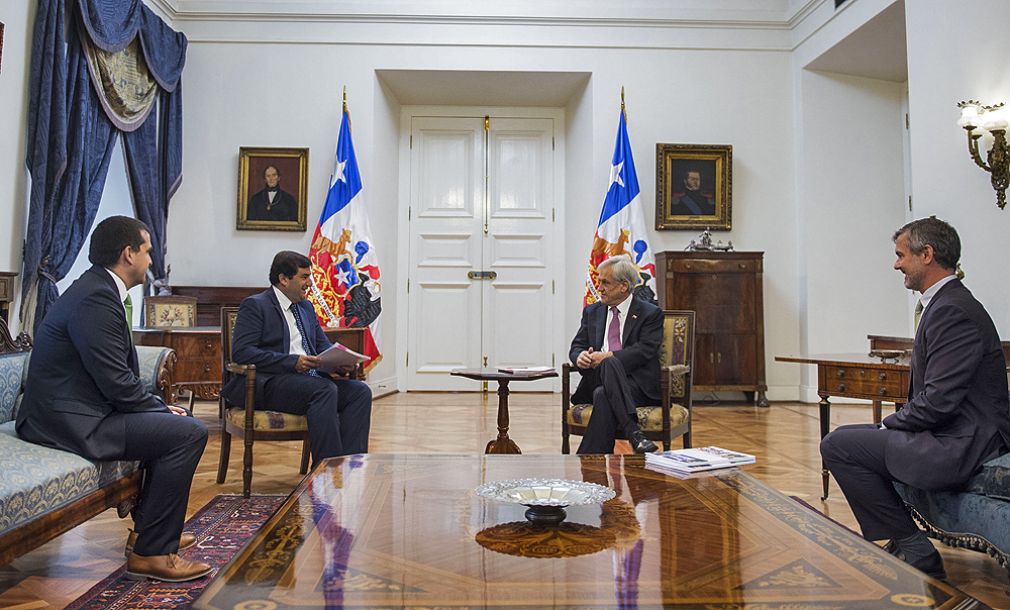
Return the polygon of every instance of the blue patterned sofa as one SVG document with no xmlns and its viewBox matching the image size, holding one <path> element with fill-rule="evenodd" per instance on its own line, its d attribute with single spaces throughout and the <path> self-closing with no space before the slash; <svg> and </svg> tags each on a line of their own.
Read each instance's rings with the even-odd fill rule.
<svg viewBox="0 0 1010 610">
<path fill-rule="evenodd" d="M 31 342 L 25 333 L 13 339 L 4 321 L 0 317 L 0 565 L 6 565 L 13 559 L 54 538 L 109 508 L 118 506 L 120 517 L 126 517 L 140 489 L 141 475 L 137 462 L 92 462 L 73 454 L 36 445 L 19 439 L 14 430 L 16 414 L 26 381 Z M 171 385 L 176 356 L 172 350 L 159 347 L 138 347 L 141 373 L 153 389 L 163 395 Z"/>
<path fill-rule="evenodd" d="M 985 552 L 992 556 L 1005 568 L 1010 569 L 1010 453 L 984 463 L 982 471 L 971 480 L 963 492 L 928 492 L 896 482 L 895 487 L 914 517 L 928 534 L 951 546 L 969 548 Z"/>
</svg>

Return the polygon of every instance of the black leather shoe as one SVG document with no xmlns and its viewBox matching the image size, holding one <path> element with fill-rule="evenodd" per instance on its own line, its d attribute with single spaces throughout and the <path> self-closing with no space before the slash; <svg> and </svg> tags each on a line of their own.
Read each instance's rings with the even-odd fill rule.
<svg viewBox="0 0 1010 610">
<path fill-rule="evenodd" d="M 892 540 L 882 548 L 887 552 L 937 580 L 945 580 L 947 577 L 943 564 L 941 555 L 936 551 L 924 557 L 920 557 L 910 561 L 906 556 L 904 552 L 900 550 L 895 542 Z"/>
<path fill-rule="evenodd" d="M 631 446 L 636 453 L 649 453 L 657 451 L 658 447 L 655 443 L 646 437 L 642 431 L 637 430 L 627 435 L 629 436 L 628 440 Z"/>
</svg>

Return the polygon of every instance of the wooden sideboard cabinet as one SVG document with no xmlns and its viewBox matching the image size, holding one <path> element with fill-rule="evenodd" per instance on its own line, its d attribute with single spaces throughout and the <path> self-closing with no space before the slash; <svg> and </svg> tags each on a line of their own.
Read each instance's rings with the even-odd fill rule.
<svg viewBox="0 0 1010 610">
<path fill-rule="evenodd" d="M 696 311 L 696 341 L 693 377 L 693 389 L 703 391 L 743 391 L 749 402 L 754 402 L 756 393 L 758 406 L 768 406 L 764 348 L 763 299 L 763 252 L 666 251 L 657 254 L 657 289 L 660 306 L 664 309 Z"/>
</svg>

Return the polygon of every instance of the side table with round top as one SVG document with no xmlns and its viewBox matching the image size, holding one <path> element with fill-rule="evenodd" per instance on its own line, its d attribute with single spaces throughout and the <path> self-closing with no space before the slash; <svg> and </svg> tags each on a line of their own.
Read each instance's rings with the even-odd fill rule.
<svg viewBox="0 0 1010 610">
<path fill-rule="evenodd" d="M 487 444 L 485 454 L 521 454 L 521 451 L 514 441 L 508 437 L 509 422 L 508 399 L 509 391 L 508 386 L 511 381 L 530 381 L 559 376 L 555 370 L 522 372 L 511 373 L 488 369 L 459 369 L 451 372 L 452 375 L 464 377 L 480 381 L 497 381 L 499 401 L 497 417 L 498 436 Z"/>
</svg>

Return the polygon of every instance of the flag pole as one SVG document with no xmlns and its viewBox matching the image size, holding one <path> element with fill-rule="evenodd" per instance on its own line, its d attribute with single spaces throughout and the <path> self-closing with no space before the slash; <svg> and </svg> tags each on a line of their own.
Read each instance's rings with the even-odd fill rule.
<svg viewBox="0 0 1010 610">
<path fill-rule="evenodd" d="M 349 115 L 347 100 L 347 88 L 345 84 L 343 89 L 342 112 L 347 116 L 348 126 L 348 130 L 351 131 L 351 123 Z"/>
<path fill-rule="evenodd" d="M 625 100 L 624 87 L 622 84 L 621 91 L 621 111 L 627 124 L 627 118 L 625 106 Z"/>
</svg>

